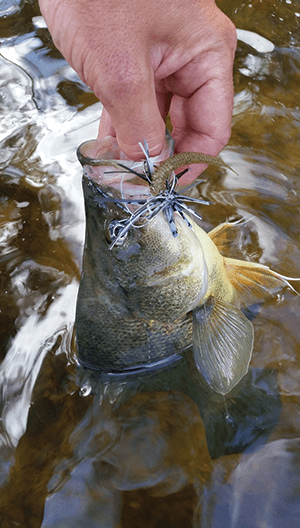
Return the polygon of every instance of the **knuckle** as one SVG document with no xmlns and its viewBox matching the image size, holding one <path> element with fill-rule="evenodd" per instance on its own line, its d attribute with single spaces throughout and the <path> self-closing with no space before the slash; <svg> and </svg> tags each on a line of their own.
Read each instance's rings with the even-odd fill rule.
<svg viewBox="0 0 300 528">
<path fill-rule="evenodd" d="M 223 19 L 223 23 L 221 27 L 221 33 L 223 41 L 224 42 L 227 49 L 230 53 L 232 57 L 234 57 L 237 44 L 237 35 L 236 28 L 232 21 L 223 13 L 222 12 Z"/>
</svg>

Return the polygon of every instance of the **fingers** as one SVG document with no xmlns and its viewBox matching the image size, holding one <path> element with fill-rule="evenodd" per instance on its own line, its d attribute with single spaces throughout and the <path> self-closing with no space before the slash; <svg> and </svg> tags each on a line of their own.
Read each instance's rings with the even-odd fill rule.
<svg viewBox="0 0 300 528">
<path fill-rule="evenodd" d="M 180 70 L 170 82 L 176 85 L 177 94 L 173 96 L 170 109 L 170 115 L 173 126 L 172 134 L 176 144 L 176 152 L 196 151 L 214 156 L 218 154 L 228 142 L 230 137 L 234 92 L 232 74 L 236 37 L 235 28 L 230 24 L 232 30 L 230 36 L 231 42 L 227 47 L 219 45 L 219 51 L 208 51 L 203 53 Z M 182 184 L 191 183 L 208 165 L 194 166 L 181 180 Z"/>
<path fill-rule="evenodd" d="M 222 83 L 212 80 L 201 87 L 189 98 L 174 96 L 172 102 L 170 112 L 171 120 L 174 128 L 172 134 L 175 141 L 176 148 L 176 152 L 186 152 L 191 151 L 200 152 L 214 156 L 218 154 L 227 143 L 230 137 L 231 129 L 231 120 L 233 101 L 233 91 L 231 83 Z M 188 184 L 202 172 L 208 165 L 194 166 L 181 180 L 182 185 Z"/>
<path fill-rule="evenodd" d="M 142 53 L 137 57 L 135 52 L 128 52 L 128 61 L 125 65 L 126 51 L 123 46 L 123 54 L 119 61 L 115 61 L 112 67 L 113 71 L 104 77 L 98 78 L 90 81 L 96 94 L 103 103 L 105 108 L 100 124 L 98 138 L 110 134 L 116 136 L 121 150 L 132 159 L 137 159 L 141 157 L 141 150 L 138 143 L 146 139 L 151 156 L 157 155 L 161 152 L 165 138 L 165 127 L 157 102 L 154 85 L 154 75 L 148 59 L 143 59 Z"/>
<path fill-rule="evenodd" d="M 192 96 L 187 98 L 178 96 L 173 97 L 170 110 L 170 114 L 173 126 L 173 134 L 178 152 L 189 151 L 200 151 L 206 154 L 215 155 L 226 145 L 230 137 L 231 127 L 231 121 L 233 102 L 233 94 L 232 83 L 212 79 L 199 88 Z"/>
<path fill-rule="evenodd" d="M 146 139 L 151 156 L 161 153 L 165 138 L 165 126 L 157 103 L 154 85 L 154 75 L 148 43 L 147 26 L 144 22 L 147 12 L 139 17 L 142 30 L 138 28 L 137 13 L 146 9 L 134 0 L 110 2 L 91 0 L 39 0 L 55 43 L 82 80 L 91 88 L 103 104 L 105 108 L 99 131 L 99 137 L 113 133 L 117 138 L 120 148 L 132 159 L 140 159 L 141 151 L 138 143 Z M 101 17 L 99 13 L 99 4 L 102 8 Z"/>
<path fill-rule="evenodd" d="M 116 137 L 116 133 L 115 129 L 112 124 L 111 119 L 106 109 L 103 107 L 102 113 L 101 115 L 98 134 L 97 139 L 98 140 L 102 139 L 108 136 Z"/>
<path fill-rule="evenodd" d="M 134 0 L 115 0 L 111 2 L 104 0 L 39 0 L 55 43 L 84 82 L 90 86 L 105 108 L 100 123 L 98 139 L 110 135 L 116 136 L 121 150 L 130 158 L 138 160 L 141 156 L 139 141 L 147 140 L 151 156 L 159 155 L 163 147 L 165 135 L 164 119 L 168 111 L 172 94 L 170 112 L 177 152 L 193 150 L 213 155 L 217 154 L 229 139 L 233 96 L 232 81 L 232 66 L 235 44 L 235 31 L 230 21 L 217 8 L 212 0 L 191 0 L 187 3 L 182 0 L 163 0 L 164 10 L 161 1 L 141 2 Z M 191 172 L 181 180 L 191 179 Z"/>
<path fill-rule="evenodd" d="M 230 137 L 233 100 L 232 67 L 228 67 L 222 74 L 209 79 L 190 96 L 185 97 L 177 95 L 173 95 L 170 108 L 170 114 L 173 127 L 172 133 L 176 147 L 176 152 L 186 152 L 191 151 L 200 152 L 214 156 L 218 154 L 227 143 Z M 127 121 L 124 129 L 126 144 L 121 147 L 121 134 L 117 135 L 108 112 L 104 109 L 101 119 L 98 138 L 102 138 L 108 135 L 117 136 L 121 148 L 128 156 L 129 148 L 132 148 L 130 157 L 141 157 L 141 150 L 135 148 L 141 140 L 139 135 L 131 134 L 132 142 L 128 149 L 129 126 Z M 181 178 L 180 183 L 185 185 L 191 182 L 208 167 L 204 164 L 200 164 L 191 167 L 188 173 Z M 168 110 L 170 94 L 157 93 L 157 102 L 165 116 Z M 146 124 L 143 140 L 147 135 L 148 123 Z M 165 130 L 164 123 L 161 137 L 163 142 Z M 200 75 L 202 79 L 208 75 L 206 69 L 206 76 Z M 121 121 L 117 119 L 117 127 Z M 161 151 L 160 145 L 157 154 Z M 216 67 L 217 73 L 220 68 Z M 194 81 L 197 77 L 193 77 Z"/>
<path fill-rule="evenodd" d="M 132 159 L 137 159 L 141 157 L 140 141 L 146 140 L 148 144 L 150 155 L 154 156 L 161 153 L 165 138 L 165 126 L 158 107 L 155 91 L 154 80 L 154 74 L 151 64 L 147 46 L 137 42 L 135 35 L 130 38 L 126 38 L 122 47 L 116 47 L 111 42 L 109 48 L 103 50 L 101 56 L 95 55 L 92 59 L 95 77 L 89 78 L 89 84 L 102 102 L 106 110 L 103 116 L 99 130 L 99 138 L 108 132 L 114 132 L 121 150 Z M 113 54 L 114 59 L 105 75 L 101 74 L 104 68 L 103 63 L 108 62 L 109 56 Z"/>
<path fill-rule="evenodd" d="M 139 142 L 143 142 L 145 138 L 152 157 L 160 153 L 165 139 L 165 125 L 164 120 L 168 112 L 170 103 L 170 97 L 162 94 L 157 94 L 157 104 L 163 119 L 162 123 L 162 127 L 160 135 L 157 134 L 153 136 L 153 142 L 149 141 L 148 126 L 149 123 L 146 123 L 148 129 L 144 131 L 144 135 L 139 132 L 130 138 L 128 131 L 131 123 L 127 122 L 126 133 L 126 138 L 127 144 L 123 144 L 123 148 L 120 149 L 127 154 L 132 159 L 141 157 L 142 153 L 140 147 L 136 148 Z M 108 136 L 117 137 L 117 133 L 115 127 L 113 126 L 111 118 L 107 110 L 103 106 L 102 114 L 100 120 L 99 129 L 97 139 L 98 140 L 102 139 Z M 119 146 L 122 139 L 119 132 L 118 137 Z M 131 143 L 128 148 L 128 139 L 131 139 Z M 138 137 L 138 141 L 136 141 Z"/>
<path fill-rule="evenodd" d="M 120 149 L 131 159 L 140 159 L 143 155 L 138 143 L 146 140 L 149 150 L 151 156 L 156 156 L 161 152 L 165 139 L 165 124 L 158 111 L 156 103 L 152 109 L 148 101 L 148 107 L 139 111 L 137 116 L 130 111 L 128 113 L 129 104 L 124 103 L 125 108 L 120 111 L 111 112 L 111 114 L 104 108 L 101 116 L 97 140 L 101 139 L 109 135 L 117 138 Z M 115 121 L 116 125 L 114 126 L 112 119 Z M 157 115 L 154 115 L 156 111 Z"/>
<path fill-rule="evenodd" d="M 143 99 L 138 102 L 136 97 L 126 97 L 116 94 L 116 99 L 119 105 L 114 105 L 114 99 L 111 97 L 109 112 L 106 109 L 100 124 L 98 137 L 102 137 L 108 133 L 117 137 L 117 140 L 121 150 L 131 159 L 139 159 L 141 156 L 141 150 L 138 143 L 146 139 L 151 157 L 161 153 L 165 138 L 165 125 L 158 109 L 156 101 L 154 97 L 147 97 L 141 93 Z"/>
</svg>

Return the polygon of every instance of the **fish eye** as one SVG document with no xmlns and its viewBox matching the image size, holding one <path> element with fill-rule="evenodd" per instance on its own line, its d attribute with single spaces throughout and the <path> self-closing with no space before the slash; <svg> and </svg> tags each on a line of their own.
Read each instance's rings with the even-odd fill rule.
<svg viewBox="0 0 300 528">
<path fill-rule="evenodd" d="M 125 226 L 125 221 L 123 220 L 112 220 L 106 229 L 105 234 L 106 240 L 111 244 L 115 242 L 115 246 L 119 246 L 123 244 L 127 237 L 127 231 L 122 237 L 118 237 L 121 231 Z M 116 243 L 115 241 L 116 239 L 117 237 L 118 239 Z"/>
</svg>

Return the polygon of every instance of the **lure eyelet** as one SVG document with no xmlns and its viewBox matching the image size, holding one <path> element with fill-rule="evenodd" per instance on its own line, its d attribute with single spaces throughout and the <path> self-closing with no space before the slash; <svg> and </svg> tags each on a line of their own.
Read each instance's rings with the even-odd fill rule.
<svg viewBox="0 0 300 528">
<path fill-rule="evenodd" d="M 115 219 L 117 220 L 112 220 L 108 226 L 107 227 L 105 233 L 106 240 L 107 240 L 109 244 L 114 244 L 112 245 L 118 246 L 122 245 L 126 239 L 129 232 L 125 232 L 121 237 L 120 234 L 121 232 L 124 228 L 126 224 L 126 220 L 119 220 Z"/>
</svg>

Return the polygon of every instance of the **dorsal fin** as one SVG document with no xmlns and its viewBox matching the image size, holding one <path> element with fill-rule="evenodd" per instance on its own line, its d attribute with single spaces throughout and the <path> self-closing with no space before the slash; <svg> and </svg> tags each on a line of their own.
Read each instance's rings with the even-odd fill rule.
<svg viewBox="0 0 300 528">
<path fill-rule="evenodd" d="M 209 232 L 208 234 L 211 239 L 217 247 L 220 253 L 224 256 L 228 254 L 232 245 L 237 238 L 240 233 L 241 228 L 248 220 L 241 219 L 234 222 L 225 222 L 221 224 Z"/>
</svg>

